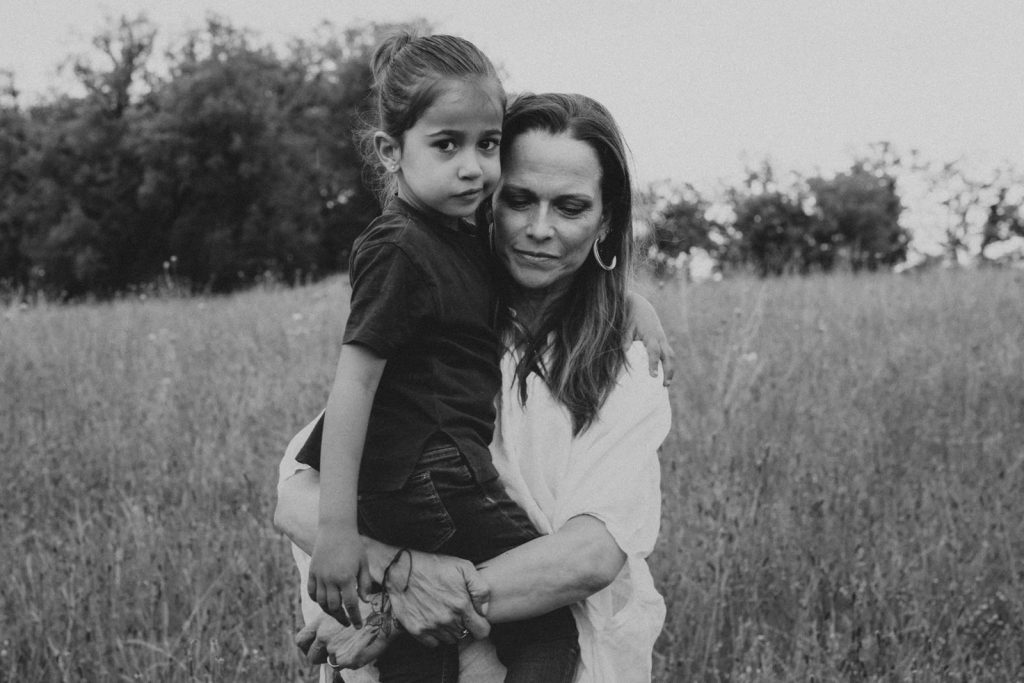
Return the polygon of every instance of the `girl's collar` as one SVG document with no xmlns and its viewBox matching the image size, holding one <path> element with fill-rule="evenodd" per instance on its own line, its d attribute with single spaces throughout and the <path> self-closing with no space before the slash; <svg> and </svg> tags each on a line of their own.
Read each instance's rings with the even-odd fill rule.
<svg viewBox="0 0 1024 683">
<path fill-rule="evenodd" d="M 449 231 L 475 236 L 476 232 L 474 226 L 464 219 L 447 216 L 431 209 L 417 206 L 396 194 L 392 195 L 384 210 L 397 210 L 402 213 L 416 217 L 424 223 Z"/>
</svg>

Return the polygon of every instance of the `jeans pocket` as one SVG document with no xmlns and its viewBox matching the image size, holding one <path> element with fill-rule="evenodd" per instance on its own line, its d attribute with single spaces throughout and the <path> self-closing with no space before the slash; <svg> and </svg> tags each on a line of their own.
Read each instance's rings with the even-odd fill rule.
<svg viewBox="0 0 1024 683">
<path fill-rule="evenodd" d="M 358 506 L 359 522 L 365 533 L 377 540 L 390 544 L 430 552 L 437 552 L 455 533 L 455 524 L 437 491 L 429 471 L 420 471 L 412 474 L 401 490 L 386 492 L 368 492 L 360 494 Z"/>
<path fill-rule="evenodd" d="M 415 473 L 429 472 L 431 481 L 442 500 L 448 500 L 450 495 L 459 495 L 467 490 L 475 487 L 475 479 L 466 459 L 456 446 L 443 446 L 425 451 L 420 457 L 415 469 Z"/>
</svg>

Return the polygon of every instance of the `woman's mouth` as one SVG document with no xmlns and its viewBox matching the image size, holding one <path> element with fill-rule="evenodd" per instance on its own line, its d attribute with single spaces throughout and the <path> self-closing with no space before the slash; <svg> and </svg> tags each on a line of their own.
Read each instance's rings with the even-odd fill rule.
<svg viewBox="0 0 1024 683">
<path fill-rule="evenodd" d="M 528 261 L 540 263 L 546 263 L 556 259 L 558 256 L 548 253 L 517 249 L 512 249 L 516 254 Z"/>
</svg>

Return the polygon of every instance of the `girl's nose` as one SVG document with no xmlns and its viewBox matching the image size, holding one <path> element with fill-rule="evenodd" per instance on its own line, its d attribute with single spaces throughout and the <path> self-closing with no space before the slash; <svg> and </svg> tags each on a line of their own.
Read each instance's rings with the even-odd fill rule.
<svg viewBox="0 0 1024 683">
<path fill-rule="evenodd" d="M 482 173 L 482 169 L 475 153 L 471 152 L 463 156 L 459 167 L 458 174 L 460 179 L 465 179 L 470 180 L 479 177 Z"/>
</svg>

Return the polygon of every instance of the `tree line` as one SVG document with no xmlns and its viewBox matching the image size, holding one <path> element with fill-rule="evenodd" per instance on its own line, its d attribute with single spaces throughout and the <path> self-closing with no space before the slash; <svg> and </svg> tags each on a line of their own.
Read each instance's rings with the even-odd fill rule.
<svg viewBox="0 0 1024 683">
<path fill-rule="evenodd" d="M 989 247 L 1013 238 L 1024 239 L 1024 184 L 1012 166 L 1006 165 L 981 176 L 962 160 L 943 163 L 924 161 L 914 149 L 904 155 L 890 143 L 879 142 L 856 155 L 848 169 L 831 175 L 800 176 L 794 173 L 788 182 L 781 182 L 769 161 L 747 170 L 743 181 L 708 198 L 691 185 L 663 182 L 650 186 L 641 201 L 657 247 L 656 269 L 665 270 L 675 257 L 699 249 L 709 254 L 722 268 L 751 269 L 763 276 L 791 273 L 830 272 L 839 267 L 858 272 L 897 266 L 907 259 L 914 235 L 903 223 L 906 206 L 902 187 L 913 193 L 915 202 L 932 207 L 933 236 L 944 253 L 938 259 L 957 264 L 970 257 L 985 263 L 999 263 Z"/>
<path fill-rule="evenodd" d="M 288 281 L 342 269 L 350 242 L 377 212 L 376 198 L 362 183 L 360 157 L 352 136 L 370 85 L 369 53 L 389 26 L 372 24 L 341 30 L 325 24 L 312 40 L 295 40 L 283 52 L 260 43 L 248 32 L 211 17 L 202 29 L 191 32 L 161 56 L 162 71 L 154 69 L 155 27 L 143 18 L 121 19 L 93 38 L 93 53 L 71 64 L 84 95 L 60 95 L 23 109 L 12 78 L 8 78 L 0 108 L 0 274 L 9 286 L 49 290 L 71 298 L 85 293 L 112 294 L 152 280 L 168 271 L 197 290 L 227 291 L 268 273 Z"/>
<path fill-rule="evenodd" d="M 369 56 L 383 35 L 403 25 L 367 23 L 342 29 L 325 23 L 309 38 L 276 50 L 248 31 L 214 16 L 158 54 L 155 26 L 144 18 L 120 18 L 96 33 L 88 55 L 68 61 L 80 92 L 54 95 L 25 107 L 10 73 L 0 85 L 0 286 L 18 291 L 43 291 L 66 298 L 120 293 L 168 276 L 196 291 L 229 291 L 267 276 L 293 283 L 344 269 L 352 240 L 379 210 L 373 192 L 363 183 L 361 159 L 352 134 L 362 119 L 370 85 Z M 663 261 L 700 247 L 725 264 L 751 267 L 763 275 L 830 270 L 840 265 L 872 271 L 904 260 L 911 235 L 901 223 L 902 206 L 897 179 L 910 165 L 888 145 L 877 145 L 841 173 L 782 185 L 767 162 L 713 201 L 685 185 L 662 183 L 647 187 L 639 203 Z M 950 249 L 969 249 L 970 235 L 981 230 L 986 245 L 1024 232 L 1019 211 L 1021 200 L 1007 176 L 999 183 L 968 182 L 954 163 L 929 176 L 949 191 L 944 202 L 955 219 L 948 227 Z M 980 207 L 988 212 L 979 229 L 976 215 Z"/>
</svg>

